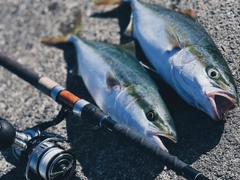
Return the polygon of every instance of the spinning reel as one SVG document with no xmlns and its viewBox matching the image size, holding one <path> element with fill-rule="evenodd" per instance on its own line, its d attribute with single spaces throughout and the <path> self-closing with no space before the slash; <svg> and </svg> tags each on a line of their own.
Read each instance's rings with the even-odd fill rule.
<svg viewBox="0 0 240 180">
<path fill-rule="evenodd" d="M 104 127 L 110 130 L 120 137 L 124 137 L 128 142 L 139 148 L 143 151 L 152 155 L 178 174 L 190 180 L 210 180 L 198 171 L 180 160 L 176 157 L 164 151 L 159 147 L 154 145 L 130 129 L 118 123 L 96 106 L 74 95 L 58 84 L 50 79 L 34 72 L 16 61 L 6 56 L 0 52 L 0 65 L 1 65 L 28 82 L 47 95 L 63 106 L 56 118 L 51 121 L 40 124 L 22 132 L 16 131 L 12 125 L 8 121 L 0 119 L 0 150 L 12 146 L 14 154 L 22 163 L 25 168 L 25 176 L 27 180 L 33 179 L 48 180 L 67 180 L 74 174 L 76 166 L 76 161 L 73 155 L 62 148 L 59 143 L 66 141 L 64 138 L 56 134 L 44 132 L 46 129 L 59 123 L 63 120 L 68 112 L 73 112 L 75 115 L 87 120 L 100 127 Z"/>
<path fill-rule="evenodd" d="M 67 111 L 62 109 L 54 120 L 40 124 L 31 128 L 29 128 L 21 132 L 15 130 L 13 126 L 7 121 L 3 119 L 0 119 L 0 149 L 4 149 L 12 146 L 14 155 L 21 163 L 25 170 L 25 176 L 27 180 L 35 179 L 42 180 L 66 180 L 70 179 L 75 172 L 76 164 L 76 160 L 72 153 L 64 150 L 59 144 L 66 142 L 65 138 L 57 134 L 44 131 L 49 127 L 59 123 L 63 120 Z"/>
</svg>

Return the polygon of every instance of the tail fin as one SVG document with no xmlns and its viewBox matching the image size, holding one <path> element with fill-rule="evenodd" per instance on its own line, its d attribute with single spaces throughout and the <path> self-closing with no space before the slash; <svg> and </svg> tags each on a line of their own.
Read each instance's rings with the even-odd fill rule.
<svg viewBox="0 0 240 180">
<path fill-rule="evenodd" d="M 71 34 L 80 35 L 81 31 L 82 17 L 82 13 L 80 9 L 78 13 L 78 14 L 74 22 L 74 26 L 71 32 Z"/>
<path fill-rule="evenodd" d="M 112 5 L 117 4 L 121 4 L 125 1 L 123 0 L 98 0 L 93 3 L 96 5 L 105 5 L 114 4 Z"/>
<path fill-rule="evenodd" d="M 80 35 L 81 30 L 81 26 L 82 14 L 80 9 L 79 12 L 74 22 L 74 26 L 72 30 L 68 33 L 66 35 L 54 37 L 45 38 L 41 38 L 40 41 L 42 43 L 48 45 L 52 45 L 63 44 L 67 43 L 68 39 L 68 36 L 72 34 L 76 35 Z"/>
</svg>

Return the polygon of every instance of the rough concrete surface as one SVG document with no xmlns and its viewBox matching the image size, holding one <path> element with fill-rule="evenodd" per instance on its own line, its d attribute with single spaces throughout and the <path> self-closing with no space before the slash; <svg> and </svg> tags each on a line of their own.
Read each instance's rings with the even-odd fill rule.
<svg viewBox="0 0 240 180">
<path fill-rule="evenodd" d="M 38 0 L 1 0 L 0 5 L 0 47 L 2 52 L 40 73 L 49 77 L 79 96 L 91 100 L 83 86 L 81 79 L 69 73 L 70 68 L 63 57 L 63 52 L 56 48 L 44 46 L 39 42 L 39 38 L 44 37 L 60 35 L 68 32 L 77 13 L 80 7 L 83 13 L 82 34 L 85 38 L 115 44 L 123 43 L 130 40 L 121 34 L 127 25 L 130 13 L 130 8 L 126 6 L 120 8 L 111 13 L 107 13 L 110 7 L 95 7 L 90 0 L 65 0 L 61 1 L 53 0 L 46 1 Z M 202 172 L 211 179 L 218 179 L 222 180 L 231 179 L 235 180 L 240 179 L 240 114 L 238 109 L 226 114 L 224 122 L 214 122 L 206 115 L 187 104 L 167 86 L 162 88 L 162 95 L 170 111 L 175 122 L 179 140 L 177 144 L 173 144 L 168 141 L 165 143 L 171 154 L 175 155 L 185 162 Z M 69 145 L 63 145 L 77 157 L 77 174 L 71 179 L 107 180 L 113 179 L 117 180 L 124 179 L 134 180 L 147 179 L 183 179 L 163 166 L 160 162 L 143 153 L 105 129 L 99 129 L 95 131 L 89 131 L 90 124 L 70 114 L 62 123 L 48 130 L 69 138 Z M 240 85 L 239 65 L 240 61 L 239 47 L 240 43 L 240 0 L 230 0 L 150 0 L 144 1 L 159 4 L 172 9 L 184 9 L 191 8 L 195 9 L 198 21 L 204 26 L 218 46 L 230 66 L 239 89 Z M 0 66 L 0 117 L 9 120 L 17 130 L 22 130 L 55 117 L 60 109 L 60 105 L 15 75 Z M 0 179 L 24 179 L 23 170 L 20 163 L 13 156 L 10 148 L 0 152 Z"/>
</svg>

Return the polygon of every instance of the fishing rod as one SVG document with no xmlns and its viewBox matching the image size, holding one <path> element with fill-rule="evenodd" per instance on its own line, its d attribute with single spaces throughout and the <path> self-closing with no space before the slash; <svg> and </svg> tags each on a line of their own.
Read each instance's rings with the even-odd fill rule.
<svg viewBox="0 0 240 180">
<path fill-rule="evenodd" d="M 62 109 L 59 114 L 59 117 L 38 127 L 32 128 L 33 129 L 40 129 L 40 132 L 42 132 L 49 127 L 57 124 L 64 119 L 64 115 L 69 112 L 73 112 L 77 116 L 81 117 L 100 127 L 105 127 L 110 130 L 118 136 L 126 138 L 127 141 L 139 148 L 144 152 L 149 154 L 154 157 L 159 159 L 166 166 L 170 169 L 176 172 L 176 174 L 184 177 L 189 180 L 210 180 L 200 172 L 189 165 L 180 160 L 176 157 L 164 151 L 159 147 L 151 143 L 144 138 L 134 132 L 129 128 L 123 126 L 115 121 L 108 115 L 104 113 L 101 109 L 85 100 L 80 98 L 76 96 L 54 81 L 47 77 L 43 76 L 24 66 L 16 61 L 5 55 L 0 52 L 0 65 L 1 65 L 10 71 L 29 83 L 48 96 L 52 98 L 58 103 L 62 105 Z M 17 136 L 12 133 L 13 139 L 17 139 Z M 28 162 L 29 166 L 30 165 L 38 162 Z M 0 135 L 2 132 L 3 127 L 0 131 Z M 34 161 L 36 159 L 30 159 L 30 160 Z"/>
</svg>

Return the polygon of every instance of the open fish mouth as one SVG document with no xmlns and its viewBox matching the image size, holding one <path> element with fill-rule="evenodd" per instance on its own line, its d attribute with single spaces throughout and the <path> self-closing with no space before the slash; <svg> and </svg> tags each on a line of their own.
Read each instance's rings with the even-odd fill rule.
<svg viewBox="0 0 240 180">
<path fill-rule="evenodd" d="M 168 152 L 168 150 L 164 145 L 161 139 L 159 138 L 161 137 L 165 137 L 171 140 L 176 143 L 177 141 L 176 135 L 174 135 L 174 134 L 170 132 L 171 133 L 165 134 L 160 133 L 156 134 L 149 134 L 148 136 L 152 138 L 157 145 L 163 150 L 166 152 Z"/>
<path fill-rule="evenodd" d="M 229 93 L 225 91 L 215 91 L 217 92 L 213 92 L 206 94 L 213 109 L 213 117 L 211 117 L 215 120 L 220 120 L 223 118 L 223 114 L 237 107 L 238 107 L 238 102 L 237 97 L 236 97 L 230 93 Z"/>
</svg>

